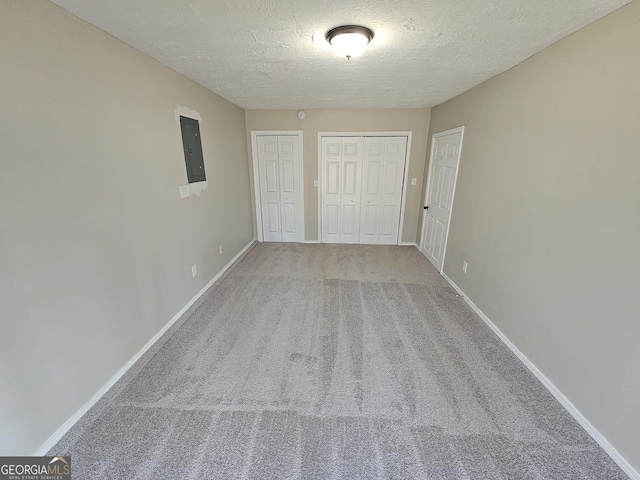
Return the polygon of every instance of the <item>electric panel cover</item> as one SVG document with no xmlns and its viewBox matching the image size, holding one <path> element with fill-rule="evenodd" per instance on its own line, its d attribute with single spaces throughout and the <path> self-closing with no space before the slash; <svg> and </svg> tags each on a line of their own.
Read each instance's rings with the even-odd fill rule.
<svg viewBox="0 0 640 480">
<path fill-rule="evenodd" d="M 200 134 L 199 123 L 197 120 L 181 116 L 180 120 L 185 158 L 188 180 L 189 183 L 201 182 L 206 180 L 203 156 Z"/>
</svg>

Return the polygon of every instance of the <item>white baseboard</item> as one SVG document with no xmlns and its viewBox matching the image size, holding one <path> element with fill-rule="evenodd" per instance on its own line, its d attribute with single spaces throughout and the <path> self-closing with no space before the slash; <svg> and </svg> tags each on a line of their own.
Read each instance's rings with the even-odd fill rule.
<svg viewBox="0 0 640 480">
<path fill-rule="evenodd" d="M 397 245 L 400 246 L 410 246 L 417 247 L 417 244 L 414 242 L 401 242 Z"/>
<path fill-rule="evenodd" d="M 400 246 L 413 246 L 419 249 L 419 247 L 416 243 L 410 242 L 401 242 L 397 245 Z M 309 244 L 319 244 L 321 243 L 320 240 L 306 240 L 302 243 Z"/>
<path fill-rule="evenodd" d="M 465 294 L 446 274 L 442 273 L 442 275 L 463 298 L 466 302 L 474 311 L 492 330 L 499 338 L 541 382 L 553 395 L 560 403 L 589 434 L 618 465 L 632 480 L 640 480 L 640 474 L 615 448 L 585 417 L 561 391 L 538 369 L 535 364 L 524 355 L 506 336 Z"/>
<path fill-rule="evenodd" d="M 86 412 L 98 402 L 102 396 L 108 392 L 113 386 L 162 336 L 224 273 L 252 246 L 255 240 L 251 240 L 234 258 L 229 261 L 227 265 L 211 280 L 165 325 L 105 384 L 75 413 L 38 448 L 34 455 L 39 456 L 45 455 L 53 446 L 57 444 L 60 440 Z"/>
</svg>

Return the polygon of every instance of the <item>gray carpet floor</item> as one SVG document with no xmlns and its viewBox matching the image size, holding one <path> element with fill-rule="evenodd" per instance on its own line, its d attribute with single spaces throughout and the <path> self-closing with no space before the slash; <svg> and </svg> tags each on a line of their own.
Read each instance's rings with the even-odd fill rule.
<svg viewBox="0 0 640 480">
<path fill-rule="evenodd" d="M 622 479 L 627 477 L 552 396 L 455 293 L 415 247 L 259 244 L 221 281 L 158 350 L 108 394 L 51 452 L 71 454 L 74 478 L 199 479 L 356 479 L 360 478 L 499 479 Z"/>
</svg>

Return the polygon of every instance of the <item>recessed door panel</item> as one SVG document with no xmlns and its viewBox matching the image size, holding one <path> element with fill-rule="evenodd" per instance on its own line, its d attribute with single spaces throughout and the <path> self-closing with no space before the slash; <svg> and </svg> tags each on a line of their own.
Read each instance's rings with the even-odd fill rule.
<svg viewBox="0 0 640 480">
<path fill-rule="evenodd" d="M 432 188 L 430 190 L 430 199 L 428 203 L 438 205 L 439 203 L 439 195 L 441 183 L 441 179 L 443 167 L 442 166 L 434 165 L 433 170 Z"/>
<path fill-rule="evenodd" d="M 436 220 L 435 232 L 434 237 L 435 235 L 433 251 L 434 257 L 437 261 L 441 262 L 442 260 L 444 237 L 445 226 L 443 222 L 439 220 Z"/>
<path fill-rule="evenodd" d="M 330 242 L 332 243 L 337 243 L 339 239 L 339 205 L 327 205 L 326 210 L 326 218 L 322 219 L 326 220 L 325 229 L 325 234 L 336 242 Z"/>
<path fill-rule="evenodd" d="M 355 214 L 356 209 L 355 205 L 342 205 L 342 235 L 346 237 L 353 237 L 355 230 L 354 226 Z"/>
<path fill-rule="evenodd" d="M 297 147 L 296 145 L 297 141 L 297 137 L 286 137 L 282 136 L 278 137 L 278 141 L 280 153 L 280 155 L 286 156 L 290 156 L 294 155 L 294 151 Z"/>
<path fill-rule="evenodd" d="M 295 180 L 294 175 L 294 161 L 281 161 L 282 169 L 282 193 L 294 193 L 294 184 Z"/>
<path fill-rule="evenodd" d="M 343 193 L 346 195 L 355 195 L 358 189 L 358 186 L 356 180 L 359 167 L 357 162 L 349 161 L 344 163 L 344 188 Z"/>
<path fill-rule="evenodd" d="M 296 217 L 295 204 L 291 203 L 287 203 L 282 205 L 282 225 L 283 235 L 287 234 L 291 235 L 296 233 Z"/>
<path fill-rule="evenodd" d="M 428 214 L 426 222 L 426 232 L 424 250 L 433 256 L 434 249 L 435 227 L 435 218 Z"/>
<path fill-rule="evenodd" d="M 341 155 L 341 140 L 336 140 L 338 141 L 331 141 L 326 143 L 326 147 L 324 151 L 328 157 L 340 157 Z"/>
<path fill-rule="evenodd" d="M 343 153 L 343 157 L 361 157 L 361 140 L 344 140 Z"/>
<path fill-rule="evenodd" d="M 267 220 L 268 220 L 267 224 L 268 232 L 274 234 L 280 234 L 280 229 L 279 212 L 280 208 L 277 203 L 268 203 L 267 206 Z"/>
<path fill-rule="evenodd" d="M 380 194 L 381 174 L 381 162 L 374 161 L 367 164 L 367 170 L 366 174 L 367 182 L 365 186 L 365 190 L 363 192 L 364 195 L 370 195 L 374 196 Z"/>
<path fill-rule="evenodd" d="M 362 235 L 366 237 L 377 237 L 378 210 L 378 206 L 366 205 L 363 208 L 363 216 L 364 218 Z"/>
<path fill-rule="evenodd" d="M 327 194 L 336 195 L 340 195 L 339 185 L 340 187 L 340 162 L 332 161 L 328 162 L 327 169 L 326 188 L 327 186 L 326 192 Z"/>
<path fill-rule="evenodd" d="M 277 149 L 277 137 L 265 137 L 263 140 L 263 146 L 262 150 L 263 154 L 267 157 L 275 156 Z"/>
<path fill-rule="evenodd" d="M 392 235 L 394 231 L 395 217 L 395 207 L 392 205 L 386 205 L 382 207 L 382 212 L 381 219 L 382 217 L 381 228 L 381 235 L 387 236 Z"/>
<path fill-rule="evenodd" d="M 265 176 L 266 174 L 265 191 L 267 193 L 278 193 L 278 175 L 277 160 L 265 160 Z"/>
<path fill-rule="evenodd" d="M 394 161 L 390 161 L 385 163 L 385 186 L 384 193 L 387 195 L 394 195 L 398 186 L 397 181 L 397 176 L 403 172 L 398 172 L 399 168 L 399 162 Z"/>
<path fill-rule="evenodd" d="M 443 209 L 448 211 L 450 204 L 453 185 L 453 174 L 454 172 L 452 167 L 444 167 L 443 172 L 443 177 L 439 207 Z"/>
</svg>

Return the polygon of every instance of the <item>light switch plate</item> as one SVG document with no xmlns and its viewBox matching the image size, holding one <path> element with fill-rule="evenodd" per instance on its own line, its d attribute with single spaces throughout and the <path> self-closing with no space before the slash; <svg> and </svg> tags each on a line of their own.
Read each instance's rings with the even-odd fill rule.
<svg viewBox="0 0 640 480">
<path fill-rule="evenodd" d="M 412 178 L 411 181 L 411 185 L 414 186 L 417 184 L 417 178 Z"/>
<path fill-rule="evenodd" d="M 186 198 L 190 196 L 190 189 L 188 185 L 184 186 L 180 186 L 180 197 L 182 198 Z"/>
<path fill-rule="evenodd" d="M 318 187 L 318 180 L 314 180 L 314 187 Z"/>
</svg>

